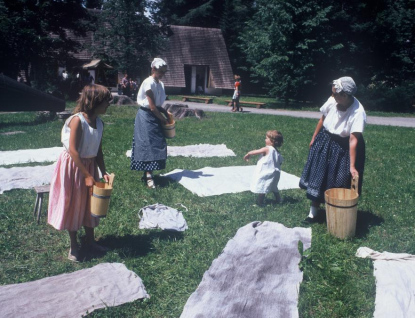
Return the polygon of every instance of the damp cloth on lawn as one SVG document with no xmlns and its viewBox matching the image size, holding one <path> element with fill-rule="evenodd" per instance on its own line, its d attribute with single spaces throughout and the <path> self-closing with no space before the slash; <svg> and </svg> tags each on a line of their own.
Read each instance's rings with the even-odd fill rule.
<svg viewBox="0 0 415 318">
<path fill-rule="evenodd" d="M 180 318 L 211 318 L 237 318 L 270 317 L 277 318 L 298 317 L 298 301 L 299 287 L 304 276 L 299 267 L 301 256 L 299 249 L 301 240 L 303 251 L 311 246 L 311 228 L 288 228 L 279 223 L 266 221 L 264 222 L 252 222 L 239 229 L 234 237 L 229 240 L 221 254 L 213 261 L 209 269 L 204 273 L 201 283 L 187 301 Z"/>
<path fill-rule="evenodd" d="M 230 193 L 235 193 L 249 191 L 252 179 L 256 166 L 252 165 L 253 166 L 235 166 L 215 168 L 210 167 L 206 167 L 196 170 L 188 170 L 176 169 L 164 175 L 162 175 L 178 182 L 190 191 L 202 197 Z M 294 175 L 281 171 L 280 179 L 278 185 L 278 190 L 295 189 L 299 188 L 299 182 L 300 178 Z"/>
<path fill-rule="evenodd" d="M 0 165 L 7 165 L 20 164 L 34 162 L 56 162 L 60 154 L 64 148 L 62 147 L 52 147 L 50 148 L 30 149 L 26 149 L 11 151 L 0 151 Z"/>
<path fill-rule="evenodd" d="M 183 216 L 182 212 L 181 212 L 176 209 L 166 206 L 162 204 L 157 203 L 155 204 L 146 206 L 139 210 L 139 215 L 140 219 L 139 226 L 140 229 L 154 229 L 159 228 L 163 230 L 167 230 L 178 231 L 182 232 L 188 229 L 187 223 Z"/>
<path fill-rule="evenodd" d="M 19 317 L 32 318 L 57 317 L 81 317 L 97 309 L 116 306 L 142 298 L 149 298 L 141 278 L 135 273 L 127 269 L 125 265 L 120 263 L 103 263 L 90 268 L 45 278 L 31 282 L 0 286 L 0 299 L 1 317 L 8 317 L 12 318 Z"/>
<path fill-rule="evenodd" d="M 167 146 L 167 156 L 179 156 L 199 158 L 214 157 L 221 157 L 236 156 L 234 152 L 227 148 L 225 144 L 216 145 L 204 144 L 197 144 L 199 145 L 177 146 Z M 131 157 L 131 149 L 126 152 L 127 157 Z"/>
<path fill-rule="evenodd" d="M 40 185 L 50 184 L 55 167 L 55 163 L 51 165 L 44 166 L 22 167 L 0 168 L 0 173 L 1 177 L 0 182 L 0 195 L 5 191 L 13 189 L 30 189 L 36 186 L 42 186 Z"/>
<path fill-rule="evenodd" d="M 376 292 L 374 318 L 407 317 L 415 317 L 415 255 L 403 253 L 378 252 L 366 247 L 360 247 L 356 253 L 357 257 L 374 259 L 374 274 L 376 281 Z"/>
</svg>

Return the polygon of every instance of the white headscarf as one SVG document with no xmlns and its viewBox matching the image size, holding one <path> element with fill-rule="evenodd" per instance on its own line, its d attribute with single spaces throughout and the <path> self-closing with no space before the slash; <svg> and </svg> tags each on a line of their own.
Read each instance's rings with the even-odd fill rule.
<svg viewBox="0 0 415 318">
<path fill-rule="evenodd" d="M 167 66 L 167 64 L 163 59 L 159 58 L 154 58 L 151 64 L 151 68 L 154 68 L 159 69 L 160 67 Z"/>
<path fill-rule="evenodd" d="M 334 80 L 332 84 L 335 89 L 336 93 L 340 93 L 342 91 L 349 95 L 353 95 L 357 92 L 357 88 L 355 83 L 353 79 L 350 77 L 341 77 L 340 79 Z"/>
</svg>

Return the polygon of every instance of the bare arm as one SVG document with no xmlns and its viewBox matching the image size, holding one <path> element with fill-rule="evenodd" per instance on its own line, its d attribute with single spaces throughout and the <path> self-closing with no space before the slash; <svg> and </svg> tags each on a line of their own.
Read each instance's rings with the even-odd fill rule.
<svg viewBox="0 0 415 318">
<path fill-rule="evenodd" d="M 323 124 L 325 117 L 323 114 L 322 116 L 317 124 L 316 128 L 312 137 L 312 139 L 309 145 L 310 148 L 314 142 L 315 138 L 322 128 L 323 126 Z"/>
<path fill-rule="evenodd" d="M 69 146 L 68 151 L 76 166 L 78 167 L 85 178 L 85 183 L 87 187 L 92 187 L 95 183 L 94 177 L 90 174 L 82 162 L 79 154 L 78 149 L 82 136 L 82 128 L 80 118 L 76 116 L 72 118 L 69 124 L 70 131 Z"/>
<path fill-rule="evenodd" d="M 250 156 L 262 154 L 263 156 L 268 154 L 269 152 L 269 151 L 268 147 L 263 147 L 263 148 L 256 150 L 249 151 L 244 157 L 243 159 L 246 161 L 248 161 L 250 157 Z"/>
<path fill-rule="evenodd" d="M 101 140 L 99 148 L 96 159 L 97 164 L 100 170 L 102 175 L 106 182 L 109 182 L 109 176 L 106 171 L 104 159 L 102 149 L 102 140 Z"/>
<path fill-rule="evenodd" d="M 360 138 L 361 133 L 359 133 L 355 132 L 350 134 L 349 144 L 350 162 L 350 172 L 352 176 L 352 177 L 354 180 L 356 176 L 359 176 L 358 172 L 355 167 L 356 157 L 356 150 L 358 142 L 359 136 Z"/>
<path fill-rule="evenodd" d="M 154 95 L 152 90 L 149 90 L 145 92 L 149 103 L 150 109 L 155 116 L 161 121 L 163 125 L 167 125 L 167 121 L 165 117 L 160 113 L 155 104 L 155 100 Z"/>
</svg>

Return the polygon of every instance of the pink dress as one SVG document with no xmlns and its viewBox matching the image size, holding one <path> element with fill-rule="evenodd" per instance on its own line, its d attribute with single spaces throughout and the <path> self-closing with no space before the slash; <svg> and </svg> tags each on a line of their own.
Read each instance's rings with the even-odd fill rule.
<svg viewBox="0 0 415 318">
<path fill-rule="evenodd" d="M 48 213 L 48 223 L 58 230 L 62 230 L 77 231 L 83 226 L 94 228 L 99 225 L 99 219 L 92 216 L 90 210 L 90 199 L 89 190 L 85 184 L 85 178 L 74 162 L 68 151 L 64 150 L 59 156 L 51 183 L 49 198 Z M 97 117 L 97 129 L 90 127 L 81 113 L 78 113 L 68 118 L 62 130 L 62 142 L 65 148 L 69 149 L 69 141 L 70 129 L 68 125 L 71 119 L 75 116 L 80 117 L 82 128 L 82 139 L 78 150 L 80 154 L 82 162 L 90 174 L 97 180 L 98 178 L 98 171 L 95 158 L 98 152 L 99 146 L 102 138 L 103 124 L 101 120 Z"/>
</svg>

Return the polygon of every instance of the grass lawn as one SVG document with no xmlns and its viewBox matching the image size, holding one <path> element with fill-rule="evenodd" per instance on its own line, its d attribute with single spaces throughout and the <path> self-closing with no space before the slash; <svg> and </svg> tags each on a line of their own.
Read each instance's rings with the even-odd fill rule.
<svg viewBox="0 0 415 318">
<path fill-rule="evenodd" d="M 108 171 L 116 174 L 109 214 L 96 230 L 97 239 L 111 249 L 105 256 L 80 263 L 72 263 L 66 259 L 69 247 L 68 232 L 58 232 L 46 224 L 44 213 L 39 226 L 33 219 L 35 192 L 31 190 L 12 190 L 0 195 L 0 285 L 20 283 L 91 267 L 102 262 L 121 262 L 141 277 L 151 298 L 93 312 L 90 317 L 179 317 L 186 301 L 199 284 L 203 274 L 239 228 L 253 221 L 275 221 L 289 227 L 299 227 L 308 213 L 309 203 L 302 190 L 289 190 L 280 192 L 285 202 L 277 206 L 267 205 L 262 208 L 254 206 L 255 196 L 249 192 L 208 197 L 198 197 L 180 185 L 161 178 L 155 180 L 163 185 L 154 190 L 147 189 L 140 180 L 141 173 L 130 171 L 128 158 L 124 155 L 131 145 L 136 106 L 112 106 L 102 118 L 106 122 L 103 140 L 103 149 Z M 305 276 L 300 287 L 299 304 L 300 317 L 373 317 L 375 289 L 372 261 L 355 257 L 358 247 L 365 246 L 375 250 L 415 254 L 415 201 L 414 197 L 415 181 L 415 129 L 369 125 L 365 132 L 367 156 L 362 197 L 359 202 L 357 235 L 353 239 L 341 241 L 328 234 L 325 223 L 312 225 L 312 247 L 305 254 L 300 264 Z M 245 152 L 264 146 L 265 130 L 278 129 L 283 133 L 285 142 L 281 149 L 284 158 L 283 171 L 300 176 L 308 151 L 308 145 L 317 120 L 264 115 L 223 113 L 208 113 L 205 119 L 188 118 L 176 121 L 176 138 L 167 141 L 170 146 L 192 145 L 200 143 L 225 144 L 236 153 L 237 157 L 192 159 L 183 157 L 169 157 L 164 173 L 176 169 L 197 169 L 208 166 L 217 167 L 254 164 L 256 160 L 246 163 L 242 158 Z M 0 114 L 0 149 L 0 151 L 60 146 L 60 132 L 63 123 L 59 121 L 45 122 L 36 121 L 34 113 Z M 190 228 L 183 233 L 164 232 L 157 230 L 139 230 L 137 212 L 141 207 L 158 202 L 182 210 Z M 5 135 L 1 133 L 24 130 L 25 134 Z M 179 207 L 179 203 L 187 207 L 188 213 Z"/>
</svg>

